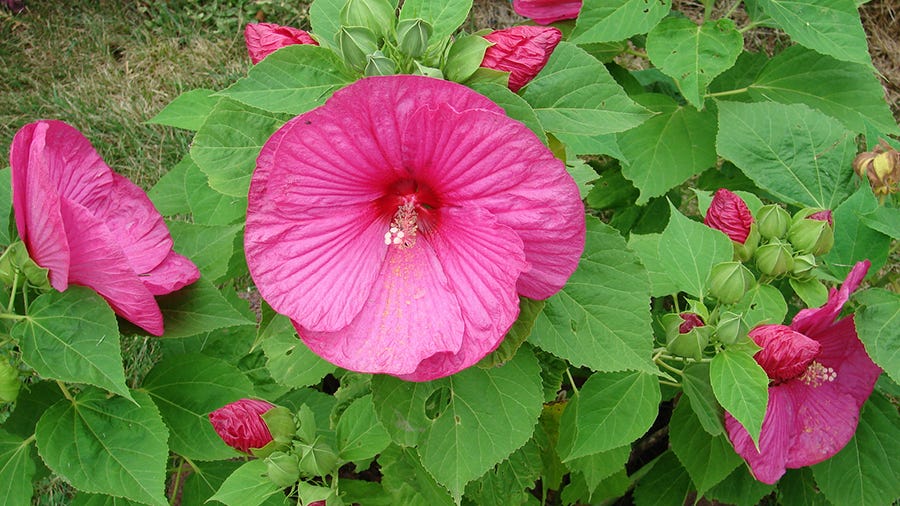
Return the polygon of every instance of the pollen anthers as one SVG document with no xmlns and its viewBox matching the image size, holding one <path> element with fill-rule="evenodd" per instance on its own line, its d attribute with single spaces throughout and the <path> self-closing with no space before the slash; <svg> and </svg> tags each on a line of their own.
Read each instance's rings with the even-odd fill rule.
<svg viewBox="0 0 900 506">
<path fill-rule="evenodd" d="M 409 200 L 399 206 L 394 216 L 389 229 L 384 236 L 384 241 L 386 245 L 393 245 L 404 249 L 408 249 L 415 245 L 418 227 L 418 219 L 415 207 L 415 201 Z"/>
<path fill-rule="evenodd" d="M 826 367 L 819 362 L 813 361 L 799 378 L 799 380 L 808 386 L 817 387 L 827 382 L 832 382 L 836 380 L 837 374 L 835 370 L 831 367 Z"/>
</svg>

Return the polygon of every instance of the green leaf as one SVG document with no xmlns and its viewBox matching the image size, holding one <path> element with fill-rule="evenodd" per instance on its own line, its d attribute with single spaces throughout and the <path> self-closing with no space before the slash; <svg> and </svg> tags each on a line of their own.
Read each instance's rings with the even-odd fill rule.
<svg viewBox="0 0 900 506">
<path fill-rule="evenodd" d="M 623 155 L 622 174 L 641 191 L 636 205 L 644 205 L 653 197 L 661 196 L 689 178 L 715 165 L 717 158 L 714 140 L 717 127 L 715 113 L 708 110 L 702 112 L 690 107 L 678 106 L 672 98 L 658 94 L 647 94 L 636 97 L 637 102 L 658 114 L 635 128 L 617 134 L 617 141 Z"/>
<path fill-rule="evenodd" d="M 201 225 L 183 222 L 170 222 L 169 227 L 175 246 L 175 250 L 192 260 L 206 279 L 217 282 L 226 274 L 228 262 L 232 255 L 234 242 L 237 236 L 243 229 L 243 224 L 212 226 L 214 225 Z"/>
<path fill-rule="evenodd" d="M 710 379 L 713 391 L 722 407 L 732 415 L 747 430 L 755 444 L 757 445 L 768 401 L 768 377 L 765 372 L 749 354 L 739 351 L 726 350 L 717 353 L 710 365 Z"/>
<path fill-rule="evenodd" d="M 171 451 L 187 458 L 197 460 L 220 460 L 236 457 L 237 453 L 225 444 L 216 433 L 208 418 L 209 413 L 229 403 L 252 396 L 253 386 L 237 367 L 223 360 L 197 354 L 189 354 L 168 357 L 157 363 L 147 375 L 143 383 L 143 388 L 155 402 L 170 432 L 169 446 Z"/>
<path fill-rule="evenodd" d="M 0 503 L 9 505 L 24 504 L 30 504 L 33 493 L 32 480 L 36 472 L 36 467 L 30 440 L 26 441 L 19 437 L 0 430 Z"/>
<path fill-rule="evenodd" d="M 547 138 L 542 126 L 539 121 L 535 112 L 529 104 L 521 97 L 517 94 L 512 92 L 508 87 L 499 85 L 492 83 L 474 83 L 469 86 L 474 90 L 484 95 L 503 108 L 507 115 L 514 119 L 523 122 L 545 145 L 548 143 Z"/>
<path fill-rule="evenodd" d="M 143 503 L 136 502 L 123 498 L 106 495 L 96 494 L 78 493 L 71 502 L 71 506 L 138 506 Z"/>
<path fill-rule="evenodd" d="M 184 485 L 182 489 L 181 504 L 186 505 L 195 504 L 200 505 L 210 498 L 227 478 L 243 463 L 232 459 L 227 461 L 203 462 L 194 462 L 194 466 L 190 466 L 191 470 L 184 479 Z"/>
<path fill-rule="evenodd" d="M 436 384 L 430 382 L 420 383 L 403 381 L 398 378 L 385 375 L 376 375 L 372 379 L 373 400 L 379 419 L 390 435 L 393 441 L 399 445 L 409 447 L 418 445 L 433 422 L 425 413 L 425 404 L 430 395 L 438 388 Z"/>
<path fill-rule="evenodd" d="M 347 0 L 314 0 L 309 7 L 309 18 L 313 33 L 318 42 L 327 46 L 334 46 L 334 38 L 340 27 L 340 13 Z"/>
<path fill-rule="evenodd" d="M 625 131 L 638 125 L 650 117 L 650 113 L 632 101 L 611 76 L 603 64 L 573 44 L 562 42 L 556 47 L 544 69 L 521 92 L 523 98 L 532 106 L 545 130 L 553 133 L 591 136 Z"/>
<path fill-rule="evenodd" d="M 784 319 L 788 310 L 787 304 L 784 297 L 778 289 L 770 285 L 758 284 L 746 292 L 742 298 L 734 307 L 733 311 L 742 314 L 743 321 L 749 329 L 762 324 L 780 324 Z"/>
<path fill-rule="evenodd" d="M 866 37 L 856 5 L 853 0 L 757 0 L 759 7 L 782 29 L 797 43 L 824 54 L 843 60 L 871 66 Z"/>
<path fill-rule="evenodd" d="M 313 353 L 309 349 L 299 338 L 289 318 L 277 314 L 268 324 L 260 335 L 263 350 L 268 360 L 266 366 L 275 381 L 283 385 L 294 388 L 298 388 L 316 384 L 327 374 L 335 371 L 336 367 Z"/>
<path fill-rule="evenodd" d="M 827 302 L 828 294 L 828 290 L 820 280 L 813 278 L 801 280 L 792 277 L 789 281 L 791 287 L 800 299 L 809 307 L 819 307 L 823 305 Z"/>
<path fill-rule="evenodd" d="M 732 161 L 761 188 L 768 191 L 784 202 L 796 205 L 832 209 L 850 193 L 852 172 L 848 169 L 856 153 L 856 145 L 852 134 L 836 120 L 802 104 L 719 102 L 719 132 L 717 138 L 717 150 L 719 155 Z"/>
<path fill-rule="evenodd" d="M 233 100 L 221 100 L 214 109 L 195 136 L 191 146 L 190 155 L 201 171 L 207 175 L 210 186 L 218 192 L 235 197 L 246 197 L 248 191 L 251 176 L 256 164 L 256 159 L 262 147 L 271 135 L 286 121 L 286 117 L 247 106 Z"/>
<path fill-rule="evenodd" d="M 118 397 L 109 398 L 100 389 L 88 388 L 75 396 L 74 400 L 62 400 L 46 411 L 36 426 L 37 447 L 45 463 L 56 473 L 79 490 L 121 497 L 147 504 L 164 506 L 168 504 L 164 492 L 168 451 L 166 442 L 168 434 L 159 412 L 147 394 L 137 391 L 132 392 L 133 401 Z"/>
<path fill-rule="evenodd" d="M 163 337 L 168 338 L 187 337 L 212 331 L 221 328 L 241 325 L 256 324 L 231 306 L 218 289 L 202 276 L 198 281 L 176 292 L 156 298 L 164 317 L 166 331 Z"/>
<path fill-rule="evenodd" d="M 642 372 L 621 372 L 617 373 L 594 373 L 584 384 L 577 395 L 570 401 L 562 415 L 560 426 L 559 454 L 565 461 L 614 449 L 634 441 L 649 429 L 656 417 L 661 396 L 656 376 Z"/>
<path fill-rule="evenodd" d="M 182 191 L 187 199 L 194 223 L 200 225 L 229 225 L 243 219 L 246 213 L 247 203 L 247 197 L 227 195 L 219 192 L 210 187 L 208 178 L 193 161 L 190 157 L 186 157 L 190 162 L 186 169 L 182 182 L 183 187 Z"/>
<path fill-rule="evenodd" d="M 872 212 L 859 216 L 861 222 L 870 228 L 886 235 L 896 240 L 900 238 L 900 209 L 896 208 L 879 207 Z"/>
<path fill-rule="evenodd" d="M 741 505 L 754 505 L 758 504 L 762 498 L 772 492 L 774 486 L 757 481 L 749 472 L 746 466 L 739 466 L 724 480 L 712 488 L 706 495 L 707 499 L 713 500 L 714 499 L 723 503 Z"/>
<path fill-rule="evenodd" d="M 408 506 L 452 506 L 456 503 L 444 487 L 438 484 L 432 476 L 424 467 L 412 449 L 405 449 L 391 445 L 379 456 L 378 460 L 383 478 L 382 483 L 385 489 L 394 499 L 392 504 Z"/>
<path fill-rule="evenodd" d="M 584 477 L 590 491 L 596 490 L 602 481 L 611 476 L 618 471 L 623 470 L 631 452 L 631 445 L 623 445 L 623 446 L 609 450 L 569 460 L 566 465 L 571 471 L 581 473 Z"/>
<path fill-rule="evenodd" d="M 716 398 L 710 382 L 710 368 L 709 363 L 695 363 L 685 367 L 682 379 L 684 392 L 689 400 L 689 404 L 703 429 L 712 436 L 717 436 L 724 433 L 723 410 Z"/>
<path fill-rule="evenodd" d="M 723 434 L 713 436 L 704 430 L 699 420 L 687 403 L 679 402 L 674 411 L 669 426 L 669 437 L 670 447 L 688 472 L 699 496 L 724 479 L 744 461 L 736 454 L 728 438 Z"/>
<path fill-rule="evenodd" d="M 515 452 L 507 459 L 497 465 L 478 480 L 469 483 L 466 489 L 465 497 L 473 501 L 480 506 L 509 506 L 525 504 L 529 495 L 529 488 L 533 487 L 535 482 L 541 475 L 541 463 L 538 445 L 532 440 Z"/>
<path fill-rule="evenodd" d="M 878 201 L 867 184 L 862 184 L 856 192 L 835 209 L 833 214 L 834 226 L 834 247 L 822 258 L 836 278 L 844 278 L 857 262 L 867 259 L 872 262 L 870 272 L 877 272 L 887 262 L 891 244 L 891 238 L 863 223 L 860 217 L 879 209 Z"/>
<path fill-rule="evenodd" d="M 885 100 L 881 84 L 868 66 L 834 59 L 798 45 L 790 47 L 770 60 L 748 88 L 749 95 L 757 101 L 772 101 L 786 104 L 803 103 L 841 121 L 846 128 L 855 132 L 865 133 L 867 121 L 884 133 L 898 134 L 900 130 L 892 117 L 890 108 Z"/>
<path fill-rule="evenodd" d="M 476 35 L 469 35 L 460 37 L 454 40 L 448 51 L 446 61 L 443 67 L 443 72 L 448 80 L 459 82 L 463 82 L 473 75 L 479 67 L 483 60 L 486 49 L 491 46 L 491 42 L 480 36 Z"/>
<path fill-rule="evenodd" d="M 157 210 L 164 216 L 171 216 L 181 214 L 186 214 L 190 212 L 190 203 L 187 196 L 184 181 L 188 168 L 195 165 L 190 156 L 186 156 L 164 175 L 159 180 L 147 193 Z"/>
<path fill-rule="evenodd" d="M 433 30 L 430 40 L 435 41 L 450 35 L 465 21 L 473 4 L 473 0 L 448 0 L 437 2 L 430 0 L 405 0 L 400 13 L 400 20 L 418 18 L 427 22 L 432 26 Z"/>
<path fill-rule="evenodd" d="M 680 290 L 663 266 L 661 259 L 659 245 L 661 234 L 630 234 L 628 241 L 628 248 L 636 253 L 648 271 L 650 286 L 650 295 L 653 297 L 659 297 L 676 293 Z"/>
<path fill-rule="evenodd" d="M 872 288 L 855 295 L 855 299 L 864 306 L 855 313 L 855 320 L 856 328 L 859 338 L 863 343 L 870 358 L 878 365 L 896 382 L 900 382 L 900 295 L 881 288 Z"/>
<path fill-rule="evenodd" d="M 628 38 L 634 35 L 648 32 L 664 17 L 669 13 L 671 6 L 671 0 L 662 0 L 649 2 L 645 0 L 610 0 L 602 2 L 585 2 L 576 21 L 576 27 L 571 36 L 572 41 L 579 44 L 602 42 L 617 42 Z"/>
<path fill-rule="evenodd" d="M 546 301 L 543 312 L 537 318 L 529 342 L 578 366 L 583 365 L 595 370 L 618 371 L 630 369 L 654 373 L 657 369 L 651 360 L 652 345 L 646 271 L 633 253 L 627 250 L 623 238 L 611 227 L 593 218 L 588 218 L 585 250 L 580 260 L 578 268 L 561 291 Z"/>
<path fill-rule="evenodd" d="M 664 73 L 674 79 L 686 100 L 697 109 L 703 108 L 708 85 L 717 76 L 734 65 L 743 47 L 743 36 L 736 28 L 733 21 L 727 18 L 706 21 L 702 25 L 698 25 L 688 18 L 670 17 L 663 20 L 648 33 L 646 45 L 648 55 L 652 63 Z"/>
<path fill-rule="evenodd" d="M 270 480 L 267 475 L 267 465 L 264 459 L 256 459 L 245 463 L 228 477 L 222 484 L 217 491 L 208 501 L 215 500 L 230 506 L 257 506 L 263 503 L 269 497 L 281 492 L 281 488 Z"/>
<path fill-rule="evenodd" d="M 0 246 L 5 246 L 11 244 L 14 239 L 10 232 L 12 205 L 11 176 L 8 168 L 0 169 Z"/>
<path fill-rule="evenodd" d="M 855 435 L 842 450 L 829 459 L 812 467 L 814 475 L 821 491 L 834 506 L 882 504 L 893 504 L 900 496 L 900 447 L 898 432 L 900 421 L 896 405 L 877 393 L 871 396 L 863 408 Z"/>
<path fill-rule="evenodd" d="M 672 451 L 666 451 L 654 463 L 649 473 L 637 483 L 634 493 L 634 501 L 637 506 L 683 506 L 686 502 L 687 496 L 691 489 L 691 479 Z"/>
<path fill-rule="evenodd" d="M 441 381 L 451 391 L 451 398 L 446 410 L 434 419 L 418 449 L 424 467 L 459 500 L 468 482 L 477 478 L 531 439 L 542 405 L 542 390 L 538 364 L 533 355 L 523 347 L 514 359 L 500 367 L 489 370 L 470 368 Z"/>
<path fill-rule="evenodd" d="M 17 322 L 10 331 L 11 336 L 18 341 L 22 354 L 23 361 L 43 377 L 67 382 L 92 384 L 131 400 L 131 395 L 126 385 L 119 340 L 119 331 L 114 313 L 102 298 L 90 289 L 72 285 L 64 292 L 50 291 L 36 298 L 28 308 L 26 319 Z"/>
<path fill-rule="evenodd" d="M 213 90 L 199 88 L 182 93 L 166 106 L 155 116 L 147 121 L 148 123 L 164 125 L 194 131 L 198 131 L 216 104 L 220 99 Z"/>
<path fill-rule="evenodd" d="M 805 467 L 798 469 L 788 469 L 784 476 L 778 481 L 778 496 L 780 504 L 789 505 L 794 504 L 808 506 L 829 506 L 830 504 L 823 494 L 819 492 L 811 467 Z"/>
<path fill-rule="evenodd" d="M 274 113 L 300 114 L 321 105 L 333 92 L 354 80 L 354 76 L 347 71 L 342 60 L 332 51 L 325 47 L 308 44 L 296 44 L 281 48 L 252 67 L 246 77 L 239 80 L 219 94 L 241 102 L 249 106 Z"/>
<path fill-rule="evenodd" d="M 678 290 L 700 298 L 704 297 L 708 289 L 707 282 L 712 267 L 719 263 L 732 260 L 733 246 L 728 236 L 697 221 L 692 220 L 683 215 L 670 203 L 670 221 L 660 236 L 658 246 L 659 268 L 666 271 Z"/>
<path fill-rule="evenodd" d="M 376 417 L 375 409 L 371 395 L 366 395 L 353 401 L 342 414 L 336 426 L 336 434 L 339 454 L 340 458 L 349 461 L 365 460 L 375 456 L 386 448 L 391 442 L 390 436 Z"/>
</svg>

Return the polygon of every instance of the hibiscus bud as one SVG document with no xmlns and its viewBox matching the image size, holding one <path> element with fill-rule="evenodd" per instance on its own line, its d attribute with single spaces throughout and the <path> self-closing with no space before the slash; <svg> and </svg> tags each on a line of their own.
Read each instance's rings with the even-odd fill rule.
<svg viewBox="0 0 900 506">
<path fill-rule="evenodd" d="M 738 242 L 732 241 L 735 258 L 743 262 L 745 262 L 751 259 L 757 250 L 760 240 L 760 235 L 754 222 L 750 228 L 749 234 L 743 244 Z"/>
<path fill-rule="evenodd" d="M 753 220 L 752 214 L 744 201 L 736 194 L 724 188 L 721 188 L 715 192 L 703 223 L 710 227 L 722 231 L 735 242 L 743 244 L 748 237 Z"/>
<path fill-rule="evenodd" d="M 340 22 L 343 27 L 366 27 L 378 37 L 382 37 L 389 33 L 396 20 L 394 8 L 388 0 L 347 0 L 340 12 Z"/>
<path fill-rule="evenodd" d="M 765 371 L 770 378 L 777 381 L 787 380 L 793 378 L 806 369 L 809 364 L 818 354 L 821 348 L 821 344 L 787 326 L 778 324 L 759 325 L 749 332 L 749 336 L 761 349 L 754 355 L 754 359 Z"/>
<path fill-rule="evenodd" d="M 516 13 L 520 15 L 531 19 L 537 23 L 545 25 L 557 21 L 569 19 L 575 19 L 579 14 L 582 4 L 582 0 L 513 0 L 513 8 Z"/>
<path fill-rule="evenodd" d="M 747 334 L 747 328 L 743 320 L 742 315 L 729 311 L 725 311 L 720 316 L 717 324 L 715 333 L 717 338 L 722 344 L 729 345 L 736 343 L 742 337 Z"/>
<path fill-rule="evenodd" d="M 269 454 L 276 449 L 270 443 L 278 444 L 262 415 L 277 408 L 273 405 L 264 401 L 252 399 L 241 399 L 216 410 L 207 415 L 217 433 L 226 444 L 244 453 L 251 453 L 259 457 L 264 457 L 263 452 L 255 451 L 267 448 Z M 283 440 L 280 423 L 273 423 L 273 428 L 278 427 L 279 439 Z M 293 434 L 295 429 L 291 428 L 289 434 Z"/>
<path fill-rule="evenodd" d="M 773 239 L 768 243 L 760 247 L 756 253 L 756 266 L 763 274 L 774 277 L 778 277 L 791 272 L 794 266 L 793 251 L 790 244 L 776 239 Z"/>
<path fill-rule="evenodd" d="M 834 234 L 832 216 L 829 210 L 818 210 L 806 208 L 798 212 L 794 217 L 788 233 L 788 239 L 796 250 L 803 253 L 810 253 L 816 256 L 825 255 L 834 245 Z"/>
<path fill-rule="evenodd" d="M 284 488 L 294 485 L 300 478 L 299 460 L 296 455 L 278 451 L 273 453 L 266 458 L 267 473 L 268 479 L 279 487 Z"/>
<path fill-rule="evenodd" d="M 861 153 L 853 160 L 853 168 L 860 177 L 865 177 L 870 181 L 873 191 L 876 195 L 884 195 L 898 191 L 898 182 L 900 182 L 900 153 L 881 140 L 877 146 L 871 151 Z"/>
<path fill-rule="evenodd" d="M 425 54 L 432 31 L 432 26 L 427 22 L 418 18 L 413 19 L 405 19 L 398 22 L 397 29 L 397 38 L 398 46 L 401 52 L 413 58 L 418 58 Z"/>
<path fill-rule="evenodd" d="M 372 54 L 367 56 L 367 61 L 364 72 L 366 76 L 383 76 L 396 74 L 396 65 L 394 61 L 384 56 L 384 54 L 380 51 L 376 51 Z"/>
<path fill-rule="evenodd" d="M 817 267 L 815 256 L 811 254 L 803 254 L 801 255 L 796 255 L 793 260 L 794 265 L 791 273 L 794 278 L 803 279 L 810 277 L 813 269 Z"/>
<path fill-rule="evenodd" d="M 553 27 L 543 27 L 527 25 L 523 25 L 492 32 L 483 37 L 492 44 L 485 52 L 480 66 L 491 69 L 510 72 L 509 83 L 510 90 L 516 92 L 534 78 L 544 67 L 549 59 L 551 54 L 560 41 L 562 36 L 561 32 Z"/>
<path fill-rule="evenodd" d="M 375 34 L 368 28 L 359 26 L 343 26 L 337 31 L 336 38 L 340 53 L 345 62 L 352 68 L 360 71 L 364 70 L 368 62 L 368 55 L 375 53 L 378 49 L 377 38 Z"/>
<path fill-rule="evenodd" d="M 313 39 L 307 31 L 287 26 L 283 26 L 271 23 L 250 23 L 245 28 L 244 36 L 247 49 L 253 65 L 257 63 L 276 50 L 286 46 L 299 44 L 318 45 L 318 42 Z"/>
<path fill-rule="evenodd" d="M 706 326 L 698 314 L 688 312 L 668 314 L 662 317 L 662 323 L 666 333 L 667 342 L 666 349 L 677 356 L 694 358 L 699 361 L 702 357 L 703 351 L 709 341 L 709 337 L 713 331 L 712 327 Z"/>
<path fill-rule="evenodd" d="M 756 222 L 761 237 L 765 239 L 779 239 L 785 236 L 791 223 L 791 216 L 785 209 L 776 204 L 764 205 L 758 210 Z"/>
<path fill-rule="evenodd" d="M 12 365 L 4 358 L 0 358 L 0 403 L 6 403 L 15 401 L 18 396 L 21 385 L 18 369 Z"/>
<path fill-rule="evenodd" d="M 709 286 L 710 295 L 725 304 L 734 304 L 741 300 L 744 294 L 757 283 L 753 275 L 741 262 L 732 261 L 730 262 L 723 262 L 716 265 L 711 269 Z"/>
</svg>

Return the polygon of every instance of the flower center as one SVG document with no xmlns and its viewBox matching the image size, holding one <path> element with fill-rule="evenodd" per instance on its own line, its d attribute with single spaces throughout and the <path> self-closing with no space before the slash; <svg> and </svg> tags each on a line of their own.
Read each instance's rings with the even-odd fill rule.
<svg viewBox="0 0 900 506">
<path fill-rule="evenodd" d="M 813 361 L 798 379 L 808 386 L 817 387 L 827 382 L 832 382 L 836 380 L 837 374 L 833 368 L 824 366 L 818 362 Z"/>
<path fill-rule="evenodd" d="M 384 234 L 384 241 L 386 245 L 394 245 L 404 249 L 408 249 L 415 245 L 418 226 L 418 219 L 414 202 L 411 200 L 400 205 L 395 213 L 388 232 Z"/>
<path fill-rule="evenodd" d="M 407 249 L 415 245 L 417 236 L 422 233 L 427 233 L 434 229 L 437 225 L 440 201 L 437 196 L 428 186 L 411 179 L 403 179 L 394 182 L 387 186 L 384 196 L 378 200 L 378 204 L 384 217 L 391 216 L 388 229 L 384 236 L 384 241 L 386 245 Z"/>
</svg>

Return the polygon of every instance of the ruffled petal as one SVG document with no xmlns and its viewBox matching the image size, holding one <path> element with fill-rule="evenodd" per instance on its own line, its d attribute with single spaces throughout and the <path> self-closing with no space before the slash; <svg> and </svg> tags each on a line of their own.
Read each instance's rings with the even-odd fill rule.
<svg viewBox="0 0 900 506">
<path fill-rule="evenodd" d="M 154 298 L 131 268 L 116 239 L 102 221 L 93 215 L 84 207 L 63 199 L 61 209 L 66 229 L 69 233 L 69 244 L 72 259 L 69 276 L 70 283 L 87 286 L 102 296 L 118 314 L 154 335 L 162 335 L 163 331 L 162 315 Z"/>
<path fill-rule="evenodd" d="M 578 15 L 582 6 L 582 0 L 513 0 L 513 7 L 516 13 L 521 16 L 529 18 L 540 24 L 547 24 L 562 20 L 571 19 L 575 19 Z"/>
<path fill-rule="evenodd" d="M 760 325 L 751 330 L 748 335 L 754 342 L 762 348 L 753 357 L 766 372 L 770 379 L 780 381 L 791 379 L 803 372 L 818 354 L 821 346 L 818 342 L 784 325 Z"/>
<path fill-rule="evenodd" d="M 171 250 L 165 260 L 148 273 L 139 274 L 139 278 L 152 295 L 165 295 L 180 289 L 198 280 L 200 276 L 199 270 L 191 260 Z"/>
<path fill-rule="evenodd" d="M 855 328 L 853 315 L 839 321 L 830 327 L 819 333 L 816 337 L 821 345 L 821 351 L 815 360 L 825 367 L 834 370 L 836 374 L 834 385 L 841 391 L 853 397 L 858 408 L 864 403 L 871 393 L 875 383 L 882 370 L 869 357 L 863 345 L 859 340 Z"/>
<path fill-rule="evenodd" d="M 455 373 L 474 364 L 497 347 L 519 314 L 518 297 L 516 291 L 516 281 L 526 264 L 521 241 L 513 230 L 500 224 L 486 211 L 478 209 L 448 208 L 442 210 L 440 228 L 427 239 L 433 245 L 450 287 L 458 300 L 465 326 L 463 341 L 458 351 L 436 354 L 423 361 L 414 373 L 401 376 L 410 381 L 427 381 Z"/>
<path fill-rule="evenodd" d="M 423 360 L 435 354 L 445 352 L 457 353 L 463 343 L 464 324 L 457 296 L 453 293 L 435 252 L 428 242 L 420 239 L 409 249 L 390 247 L 367 300 L 355 319 L 347 326 L 334 332 L 316 332 L 295 324 L 300 336 L 313 352 L 340 367 L 361 372 L 399 375 L 412 373 Z"/>
<path fill-rule="evenodd" d="M 279 25 L 271 23 L 260 22 L 246 25 L 244 34 L 246 46 L 253 65 L 257 63 L 276 50 L 289 45 L 302 44 L 319 45 L 306 31 L 292 27 Z"/>
<path fill-rule="evenodd" d="M 575 269 L 584 246 L 585 232 L 584 209 L 575 182 L 567 173 L 564 166 L 524 125 L 505 116 L 484 111 L 469 111 L 458 113 L 445 106 L 433 108 L 423 108 L 411 119 L 403 140 L 405 165 L 416 168 L 416 175 L 437 190 L 445 205 L 484 208 L 496 217 L 499 223 L 511 228 L 522 240 L 530 269 L 523 273 L 518 282 L 519 293 L 529 298 L 544 299 L 557 292 Z"/>
<path fill-rule="evenodd" d="M 780 387 L 791 391 L 790 399 L 793 403 L 791 410 L 795 413 L 792 440 L 786 464 L 790 468 L 797 468 L 815 464 L 831 457 L 843 448 L 852 437 L 856 429 L 859 416 L 859 408 L 852 396 L 841 391 L 836 383 L 827 381 L 816 386 L 806 384 L 796 379 Z"/>
<path fill-rule="evenodd" d="M 756 479 L 764 483 L 773 484 L 785 473 L 789 450 L 791 446 L 795 424 L 794 408 L 796 404 L 791 398 L 791 391 L 781 386 L 777 386 L 769 388 L 769 398 L 759 440 L 759 449 L 756 448 L 749 434 L 743 426 L 726 411 L 725 418 L 726 430 L 735 450 L 747 463 Z"/>
<path fill-rule="evenodd" d="M 862 281 L 871 265 L 870 261 L 866 260 L 856 264 L 848 274 L 844 282 L 839 289 L 831 289 L 826 304 L 818 308 L 803 309 L 794 317 L 790 326 L 797 331 L 814 338 L 819 333 L 832 324 L 839 314 L 845 303 L 849 300 L 849 296 L 856 290 Z"/>
</svg>

